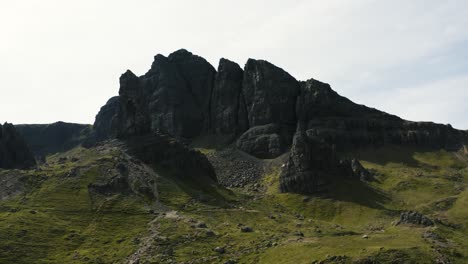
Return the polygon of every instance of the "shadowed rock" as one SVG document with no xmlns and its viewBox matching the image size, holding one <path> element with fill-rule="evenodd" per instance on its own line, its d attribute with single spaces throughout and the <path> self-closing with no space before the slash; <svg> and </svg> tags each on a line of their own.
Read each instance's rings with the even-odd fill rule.
<svg viewBox="0 0 468 264">
<path fill-rule="evenodd" d="M 139 78 L 129 70 L 120 77 L 119 103 L 120 107 L 109 106 L 105 109 L 119 109 L 117 115 L 98 115 L 95 123 L 100 127 L 114 127 L 114 120 L 118 120 L 114 131 L 110 131 L 110 136 L 126 137 L 160 131 L 176 137 L 189 138 L 196 137 L 211 126 L 210 110 L 211 104 L 211 95 L 216 71 L 206 60 L 185 50 L 179 50 L 166 57 L 162 55 L 155 56 L 151 69 L 144 75 Z M 112 116 L 110 122 L 108 116 Z"/>
<path fill-rule="evenodd" d="M 236 144 L 239 149 L 256 157 L 261 158 L 274 158 L 284 153 L 288 148 L 290 143 L 291 135 L 290 127 L 282 127 L 277 124 L 267 124 L 269 125 L 256 126 L 251 128 L 243 134 L 241 135 Z"/>
<path fill-rule="evenodd" d="M 308 194 L 320 192 L 324 190 L 327 185 L 337 173 L 338 163 L 335 152 L 331 147 L 315 138 L 310 138 L 303 132 L 298 132 L 294 137 L 289 159 L 282 171 L 280 177 L 280 188 L 281 192 L 288 192 Z"/>
<path fill-rule="evenodd" d="M 247 115 L 244 96 L 242 92 L 243 71 L 238 64 L 225 59 L 221 59 L 219 65 L 214 84 L 214 88 L 212 96 L 212 105 L 211 109 L 212 117 L 212 129 L 214 133 L 233 135 L 234 136 L 245 131 L 248 127 Z"/>
<path fill-rule="evenodd" d="M 117 129 L 119 121 L 120 105 L 119 96 L 115 96 L 108 100 L 106 104 L 102 107 L 97 115 L 95 120 L 94 127 L 95 135 L 97 140 L 101 140 L 116 136 Z"/>
<path fill-rule="evenodd" d="M 207 184 L 216 183 L 217 179 L 214 169 L 208 160 L 205 155 L 195 150 L 189 149 L 176 140 L 169 136 L 156 134 L 151 134 L 144 136 L 132 137 L 125 141 L 129 149 L 129 153 L 137 157 L 147 164 L 151 164 L 163 169 L 177 178 L 181 180 L 191 181 L 199 184 L 203 183 Z"/>
<path fill-rule="evenodd" d="M 67 151 L 83 143 L 92 130 L 91 126 L 86 124 L 80 124 L 60 122 L 49 124 L 33 124 L 15 125 L 16 130 L 20 133 L 35 156 L 41 158 L 48 154 Z"/>
<path fill-rule="evenodd" d="M 340 166 L 344 175 L 357 179 L 364 182 L 370 181 L 373 179 L 372 175 L 368 170 L 364 168 L 360 162 L 356 159 L 346 159 L 340 161 Z"/>
<path fill-rule="evenodd" d="M 301 94 L 298 99 L 297 110 L 299 120 L 304 126 L 308 135 L 323 138 L 327 143 L 336 145 L 338 150 L 346 150 L 369 146 L 379 146 L 392 144 L 436 148 L 434 149 L 445 148 L 451 150 L 461 149 L 467 133 L 454 129 L 449 125 L 444 125 L 427 122 L 411 122 L 366 106 L 356 104 L 332 90 L 329 85 L 310 78 L 310 80 L 301 83 Z"/>
<path fill-rule="evenodd" d="M 96 134 L 99 138 L 118 137 L 124 138 L 129 136 L 146 134 L 152 132 L 161 132 L 180 139 L 193 139 L 199 136 L 213 133 L 221 135 L 227 135 L 232 139 L 239 139 L 237 145 L 242 150 L 257 157 L 268 158 L 275 157 L 287 151 L 291 145 L 292 137 L 299 124 L 309 137 L 318 138 L 339 150 L 347 150 L 363 147 L 393 144 L 454 150 L 461 149 L 468 139 L 467 132 L 454 129 L 449 125 L 444 125 L 427 122 L 410 122 L 384 112 L 355 103 L 333 91 L 328 84 L 313 79 L 303 82 L 298 82 L 285 71 L 266 61 L 249 59 L 243 70 L 235 63 L 225 59 L 220 60 L 218 72 L 204 59 L 185 50 L 178 50 L 167 57 L 157 54 L 150 69 L 145 75 L 138 77 L 129 70 L 121 76 L 119 97 L 109 101 L 96 118 L 95 126 Z"/>
<path fill-rule="evenodd" d="M 3 126 L 0 123 L 0 168 L 7 169 L 28 169 L 33 167 L 37 164 L 32 153 L 21 135 L 18 133 L 13 125 L 6 122 Z"/>
<path fill-rule="evenodd" d="M 394 145 L 414 146 L 435 149 L 460 150 L 468 141 L 468 132 L 454 129 L 449 125 L 436 124 L 429 122 L 410 122 L 393 115 L 355 103 L 337 93 L 327 84 L 313 79 L 303 82 L 299 82 L 282 69 L 266 61 L 249 59 L 243 70 L 235 63 L 225 59 L 220 60 L 218 72 L 204 59 L 185 50 L 179 50 L 167 56 L 156 55 L 150 70 L 145 75 L 138 77 L 128 70 L 120 79 L 119 97 L 108 102 L 96 119 L 95 128 L 99 136 L 126 138 L 160 132 L 184 143 L 199 138 L 209 138 L 213 133 L 229 139 L 222 142 L 236 142 L 237 149 L 259 158 L 266 159 L 275 158 L 291 149 L 290 158 L 281 176 L 281 191 L 309 193 L 320 191 L 333 176 L 351 176 L 362 181 L 371 180 L 370 175 L 357 160 L 339 161 L 335 156 L 335 151 L 348 151 L 360 148 Z M 295 131 L 300 131 L 293 139 Z"/>
</svg>

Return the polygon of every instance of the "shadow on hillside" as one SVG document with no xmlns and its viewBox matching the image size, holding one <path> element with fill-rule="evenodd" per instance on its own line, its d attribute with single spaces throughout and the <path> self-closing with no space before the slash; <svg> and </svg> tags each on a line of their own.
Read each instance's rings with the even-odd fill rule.
<svg viewBox="0 0 468 264">
<path fill-rule="evenodd" d="M 343 153 L 342 156 L 349 156 L 354 157 L 360 160 L 364 160 L 370 162 L 381 165 L 385 165 L 389 163 L 400 163 L 412 167 L 417 167 L 421 164 L 414 158 L 415 152 L 426 152 L 435 151 L 434 149 L 399 146 L 392 145 L 388 146 L 374 148 L 369 148 L 361 149 L 354 151 L 350 153 Z"/>
<path fill-rule="evenodd" d="M 384 204 L 390 201 L 390 197 L 382 191 L 377 189 L 370 186 L 366 183 L 354 179 L 346 178 L 338 178 L 334 183 L 330 185 L 328 192 L 322 194 L 323 198 L 329 198 L 341 201 L 349 202 L 376 209 L 385 209 Z"/>
</svg>

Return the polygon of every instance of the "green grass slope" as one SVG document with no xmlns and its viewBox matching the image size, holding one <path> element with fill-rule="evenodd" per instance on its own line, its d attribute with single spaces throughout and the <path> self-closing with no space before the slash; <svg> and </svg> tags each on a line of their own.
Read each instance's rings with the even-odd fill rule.
<svg viewBox="0 0 468 264">
<path fill-rule="evenodd" d="M 67 153 L 48 157 L 48 166 L 38 171 L 17 172 L 27 176 L 26 192 L 14 198 L 0 202 L 0 263 L 398 263 L 431 263 L 449 260 L 453 263 L 468 263 L 468 193 L 467 189 L 468 173 L 466 160 L 460 154 L 443 151 L 429 151 L 398 147 L 379 148 L 351 154 L 360 159 L 365 167 L 374 172 L 376 180 L 368 185 L 346 179 L 330 187 L 330 193 L 312 197 L 294 194 L 281 194 L 278 190 L 278 180 L 281 163 L 271 162 L 259 186 L 231 189 L 213 186 L 201 191 L 195 184 L 173 181 L 169 172 L 156 171 L 162 176 L 157 179 L 159 204 L 136 196 L 123 194 L 106 197 L 95 197 L 88 193 L 87 185 L 96 182 L 106 169 L 115 165 L 114 157 L 119 155 L 119 148 L 102 150 L 77 148 Z M 401 211 L 416 210 L 438 221 L 434 227 L 395 225 Z M 64 176 L 73 168 L 85 168 L 78 178 Z M 59 160 L 62 156 L 77 157 L 79 161 L 61 164 Z M 253 232 L 241 232 L 242 227 L 250 227 Z M 205 149 L 205 153 L 217 151 Z"/>
</svg>

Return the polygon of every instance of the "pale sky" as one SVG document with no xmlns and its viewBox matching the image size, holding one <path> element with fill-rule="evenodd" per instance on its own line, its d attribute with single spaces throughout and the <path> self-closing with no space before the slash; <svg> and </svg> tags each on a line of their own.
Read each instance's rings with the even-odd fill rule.
<svg viewBox="0 0 468 264">
<path fill-rule="evenodd" d="M 0 122 L 27 123 L 48 123 L 58 121 L 93 123 L 98 110 L 110 97 L 118 94 L 120 75 L 128 69 L 141 76 L 149 69 L 154 55 L 160 53 L 166 55 L 182 47 L 205 58 L 216 67 L 221 56 L 230 59 L 243 66 L 248 58 L 265 59 L 282 68 L 300 80 L 314 78 L 331 84 L 333 89 L 354 101 L 415 121 L 432 121 L 452 124 L 455 128 L 468 129 L 468 19 L 468 1 L 464 0 L 316 0 L 240 0 L 235 1 L 211 0 L 184 1 L 178 0 L 73 0 L 32 0 L 14 1 L 0 0 Z"/>
</svg>

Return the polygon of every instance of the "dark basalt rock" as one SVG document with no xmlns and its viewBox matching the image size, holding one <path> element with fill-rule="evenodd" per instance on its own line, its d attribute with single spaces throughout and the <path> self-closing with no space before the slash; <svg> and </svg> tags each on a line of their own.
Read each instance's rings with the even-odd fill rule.
<svg viewBox="0 0 468 264">
<path fill-rule="evenodd" d="M 222 58 L 217 71 L 204 59 L 185 50 L 179 50 L 166 57 L 162 55 L 156 55 L 151 68 L 145 75 L 138 77 L 129 71 L 121 76 L 119 97 L 109 101 L 96 118 L 95 129 L 98 138 L 117 137 L 125 138 L 129 136 L 146 134 L 152 132 L 161 132 L 180 139 L 191 139 L 207 134 L 227 135 L 234 139 L 245 131 L 238 143 L 242 150 L 258 157 L 274 157 L 285 152 L 291 144 L 292 133 L 283 131 L 296 131 L 299 123 L 309 137 L 319 138 L 330 145 L 335 145 L 338 150 L 348 150 L 362 147 L 392 144 L 407 145 L 454 150 L 459 150 L 468 139 L 467 132 L 454 129 L 449 125 L 443 125 L 426 122 L 410 122 L 389 114 L 361 105 L 356 104 L 332 90 L 328 84 L 312 79 L 305 82 L 299 82 L 283 70 L 266 61 L 249 59 L 243 71 L 237 64 Z M 281 132 L 258 133 L 266 129 L 254 127 L 272 125 L 280 127 Z M 279 141 L 287 147 L 281 145 L 280 151 L 270 150 L 264 146 L 277 144 Z"/>
<path fill-rule="evenodd" d="M 119 96 L 120 106 L 120 110 L 115 118 L 119 121 L 118 125 L 114 133 L 118 136 L 127 136 L 144 134 L 150 132 L 150 125 L 147 106 L 147 95 L 143 87 L 142 81 L 134 74 L 128 70 L 119 78 L 120 84 Z"/>
<path fill-rule="evenodd" d="M 108 100 L 106 104 L 101 108 L 95 119 L 96 120 L 93 127 L 95 132 L 95 136 L 97 140 L 102 140 L 107 139 L 111 137 L 115 137 L 119 121 L 118 119 L 120 111 L 120 101 L 119 96 L 115 96 Z"/>
<path fill-rule="evenodd" d="M 283 70 L 266 61 L 249 59 L 245 67 L 242 91 L 243 96 L 247 110 L 248 122 L 250 129 L 241 136 L 237 142 L 239 149 L 259 158 L 274 158 L 285 152 L 290 144 L 293 133 L 296 127 L 296 100 L 299 93 L 299 84 L 293 77 Z"/>
<path fill-rule="evenodd" d="M 433 226 L 434 222 L 426 216 L 423 215 L 417 212 L 411 211 L 407 211 L 409 212 L 403 212 L 400 216 L 400 218 L 396 225 L 405 224 L 410 224 L 426 226 Z"/>
<path fill-rule="evenodd" d="M 454 129 L 450 126 L 425 122 L 411 122 L 375 109 L 356 104 L 332 90 L 329 85 L 313 79 L 303 82 L 299 82 L 283 70 L 266 61 L 249 59 L 243 70 L 235 63 L 224 59 L 220 60 L 218 72 L 204 59 L 185 50 L 179 50 L 167 56 L 156 55 L 150 70 L 144 75 L 139 77 L 128 71 L 120 77 L 119 98 L 108 101 L 96 118 L 95 129 L 98 138 L 119 137 L 123 139 L 157 133 L 165 134 L 181 142 L 188 142 L 199 137 L 208 138 L 214 134 L 223 138 L 223 144 L 236 140 L 236 148 L 259 158 L 275 158 L 292 148 L 290 158 L 281 177 L 281 189 L 285 191 L 311 193 L 324 189 L 324 185 L 334 176 L 348 176 L 365 181 L 372 178 L 357 160 L 339 161 L 334 155 L 334 151 L 347 151 L 361 148 L 397 144 L 437 149 L 460 150 L 468 141 L 468 132 Z M 295 138 L 292 144 L 294 131 L 300 131 Z M 158 157 L 170 159 L 175 156 Z"/>
<path fill-rule="evenodd" d="M 145 134 L 151 132 L 163 132 L 176 137 L 189 138 L 196 137 L 211 126 L 210 113 L 212 87 L 216 71 L 207 61 L 184 50 L 180 50 L 168 56 L 156 55 L 151 68 L 144 76 L 138 77 L 128 70 L 120 79 L 120 89 L 119 93 L 120 109 L 118 116 L 117 136 L 122 137 Z"/>
<path fill-rule="evenodd" d="M 212 131 L 217 134 L 236 135 L 247 130 L 248 126 L 247 111 L 245 105 L 245 100 L 242 91 L 243 71 L 238 64 L 222 58 L 219 63 L 218 71 L 216 75 L 212 97 L 212 104 L 211 109 Z"/>
<path fill-rule="evenodd" d="M 242 135 L 240 137 L 237 142 L 237 148 L 256 157 L 261 158 L 274 158 L 282 154 L 287 150 L 291 140 L 291 134 L 290 127 L 282 127 L 277 124 L 267 124 L 269 125 L 258 126 L 252 127 Z"/>
<path fill-rule="evenodd" d="M 308 135 L 320 137 L 330 144 L 334 144 L 340 150 L 345 150 L 369 146 L 378 146 L 391 144 L 402 145 L 408 145 L 433 148 L 460 149 L 466 137 L 466 132 L 453 129 L 450 125 L 435 124 L 430 122 L 411 122 L 366 106 L 356 104 L 346 98 L 339 95 L 326 84 L 312 79 L 301 83 L 301 94 L 298 99 L 297 110 L 299 121 L 304 125 Z"/>
<path fill-rule="evenodd" d="M 169 55 L 168 59 L 172 63 L 176 65 L 176 67 L 181 74 L 192 97 L 197 108 L 200 112 L 201 117 L 204 121 L 204 129 L 207 130 L 211 127 L 211 123 L 210 112 L 213 88 L 216 72 L 215 68 L 202 57 L 194 55 L 186 50 L 182 49 Z"/>
<path fill-rule="evenodd" d="M 283 70 L 266 61 L 249 59 L 245 67 L 243 85 L 243 92 L 246 104 L 248 114 L 249 126 L 252 127 L 274 123 L 276 124 L 296 126 L 296 100 L 299 93 L 299 83 L 293 77 Z"/>
<path fill-rule="evenodd" d="M 325 190 L 326 186 L 332 179 L 336 175 L 339 162 L 336 157 L 335 150 L 325 143 L 316 138 L 310 138 L 303 132 L 299 130 L 294 137 L 289 160 L 285 165 L 280 175 L 280 188 L 281 192 L 289 192 L 307 194 L 316 193 Z"/>
<path fill-rule="evenodd" d="M 32 153 L 21 135 L 18 133 L 13 125 L 6 122 L 3 126 L 0 123 L 0 168 L 7 169 L 28 169 L 32 168 L 37 164 Z"/>
</svg>

